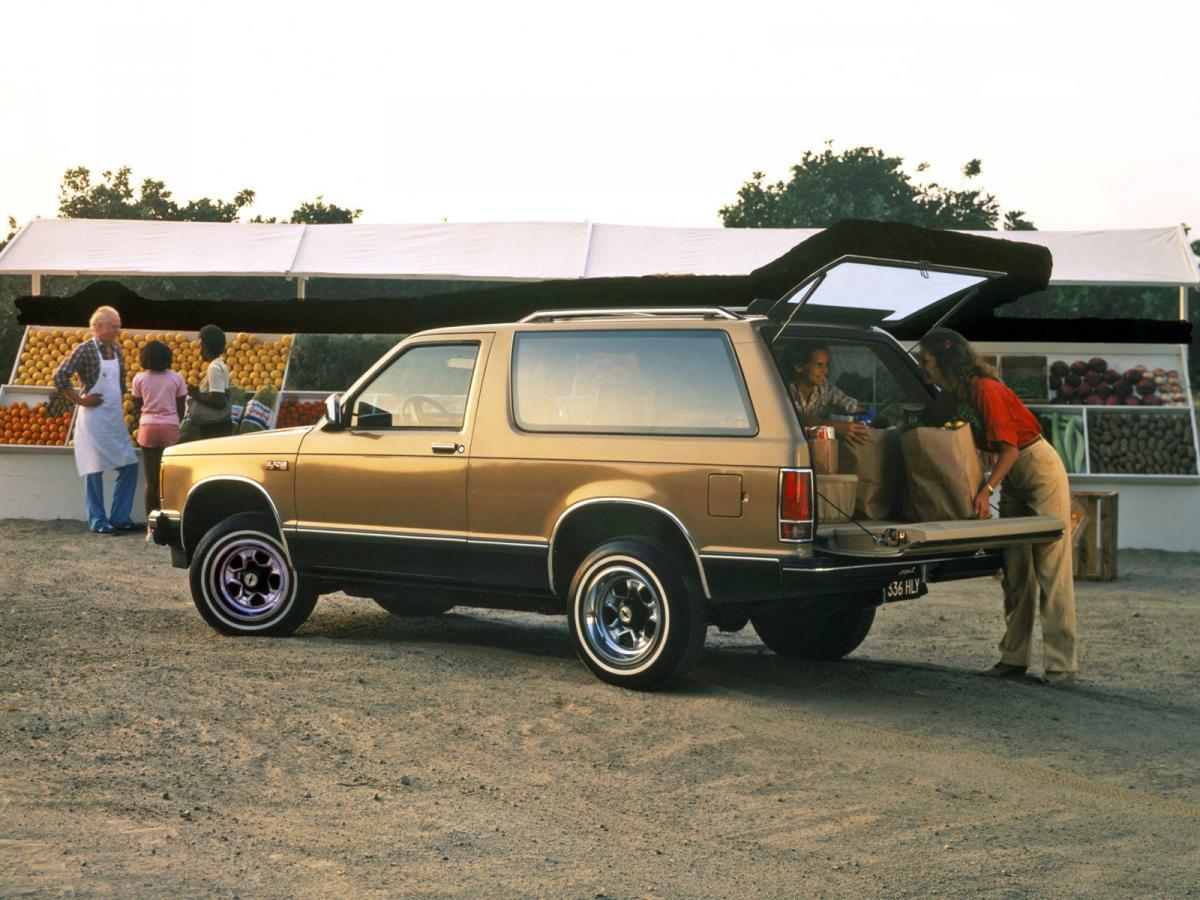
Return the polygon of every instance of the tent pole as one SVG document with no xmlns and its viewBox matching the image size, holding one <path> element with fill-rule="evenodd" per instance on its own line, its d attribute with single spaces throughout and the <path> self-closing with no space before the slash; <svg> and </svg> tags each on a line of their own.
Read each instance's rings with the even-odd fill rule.
<svg viewBox="0 0 1200 900">
<path fill-rule="evenodd" d="M 1179 317 L 1181 321 L 1188 321 L 1188 300 L 1187 295 L 1188 291 L 1188 287 L 1184 285 L 1180 285 L 1179 290 Z"/>
<path fill-rule="evenodd" d="M 305 298 L 305 291 L 306 279 L 302 277 L 298 277 L 296 280 L 296 301 L 303 301 Z"/>
<path fill-rule="evenodd" d="M 31 274 L 31 296 L 41 296 L 41 274 L 36 272 Z"/>
</svg>

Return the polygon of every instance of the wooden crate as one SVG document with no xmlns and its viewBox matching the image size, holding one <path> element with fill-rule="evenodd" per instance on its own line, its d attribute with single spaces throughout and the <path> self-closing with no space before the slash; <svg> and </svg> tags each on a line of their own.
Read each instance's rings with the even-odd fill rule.
<svg viewBox="0 0 1200 900">
<path fill-rule="evenodd" d="M 1083 504 L 1086 517 L 1083 526 L 1084 532 L 1075 547 L 1074 566 L 1074 577 L 1079 580 L 1108 581 L 1117 579 L 1117 554 L 1118 492 L 1073 492 L 1072 496 Z"/>
</svg>

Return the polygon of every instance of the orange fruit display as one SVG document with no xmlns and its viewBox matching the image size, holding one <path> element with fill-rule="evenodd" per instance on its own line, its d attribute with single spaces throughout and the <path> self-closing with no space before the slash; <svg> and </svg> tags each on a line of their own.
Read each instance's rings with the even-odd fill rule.
<svg viewBox="0 0 1200 900">
<path fill-rule="evenodd" d="M 224 356 L 230 371 L 232 383 L 251 391 L 266 387 L 281 389 L 292 341 L 290 334 L 270 340 L 259 335 L 243 333 L 227 333 L 227 346 Z M 16 368 L 13 384 L 52 386 L 54 371 L 77 345 L 91 337 L 89 329 L 44 329 L 31 327 Z M 191 384 L 197 384 L 207 369 L 207 363 L 200 359 L 199 340 L 182 333 L 164 332 L 136 333 L 123 330 L 116 340 L 122 351 L 128 379 L 141 370 L 139 359 L 141 351 L 149 340 L 160 340 L 168 345 L 173 355 L 173 367 Z"/>
<path fill-rule="evenodd" d="M 40 403 L 32 406 L 22 401 L 0 408 L 0 442 L 12 445 L 65 446 L 67 439 L 67 434 L 71 418 L 71 410 L 67 411 L 58 416 L 50 416 L 47 412 L 47 403 Z"/>
<path fill-rule="evenodd" d="M 276 424 L 276 428 L 285 428 L 312 424 L 319 420 L 324 414 L 324 403 L 319 400 L 306 401 L 293 397 L 286 397 L 282 400 Z"/>
<path fill-rule="evenodd" d="M 239 386 L 252 393 L 262 388 L 281 389 L 292 342 L 291 334 L 272 339 L 256 334 L 226 332 L 227 342 L 224 358 L 230 370 L 231 384 Z M 87 328 L 63 329 L 30 326 L 12 381 L 17 385 L 53 386 L 54 373 L 63 360 L 82 342 L 91 339 L 92 332 Z M 117 339 L 124 361 L 128 387 L 134 375 L 141 371 L 140 353 L 150 340 L 160 340 L 170 348 L 173 358 L 172 368 L 183 376 L 187 383 L 198 386 L 209 365 L 201 359 L 199 342 L 196 337 L 180 332 L 136 332 L 127 330 L 120 333 Z M 123 412 L 126 424 L 132 433 L 136 431 L 137 421 L 133 414 L 132 401 L 126 396 Z"/>
</svg>

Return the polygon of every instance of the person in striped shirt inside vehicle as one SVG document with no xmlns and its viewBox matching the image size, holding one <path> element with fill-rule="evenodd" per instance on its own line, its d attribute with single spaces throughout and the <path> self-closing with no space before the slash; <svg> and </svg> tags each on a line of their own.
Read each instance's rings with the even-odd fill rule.
<svg viewBox="0 0 1200 900">
<path fill-rule="evenodd" d="M 795 378 L 786 387 L 803 426 L 832 426 L 837 436 L 853 444 L 863 443 L 869 438 L 870 430 L 868 426 L 859 422 L 831 418 L 835 416 L 852 416 L 863 410 L 860 403 L 829 382 L 831 353 L 825 344 L 811 343 L 800 346 L 790 361 Z"/>
</svg>

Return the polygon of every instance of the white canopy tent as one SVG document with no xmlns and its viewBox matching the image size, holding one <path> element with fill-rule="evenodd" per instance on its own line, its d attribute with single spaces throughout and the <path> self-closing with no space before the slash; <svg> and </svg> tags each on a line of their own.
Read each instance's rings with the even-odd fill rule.
<svg viewBox="0 0 1200 900">
<path fill-rule="evenodd" d="M 26 225 L 0 255 L 0 275 L 28 275 L 33 279 L 32 294 L 40 293 L 40 275 L 148 276 L 274 276 L 297 280 L 301 297 L 305 279 L 327 277 L 349 278 L 516 281 L 667 274 L 743 275 L 777 258 L 819 229 L 668 228 L 584 223 L 487 223 L 383 225 L 307 225 L 51 219 L 37 219 Z M 1053 285 L 1179 286 L 1183 319 L 1187 287 L 1200 285 L 1200 271 L 1181 227 L 1168 228 L 1057 232 L 1050 231 L 972 232 L 983 236 L 1040 244 L 1050 249 L 1054 258 Z"/>
</svg>

